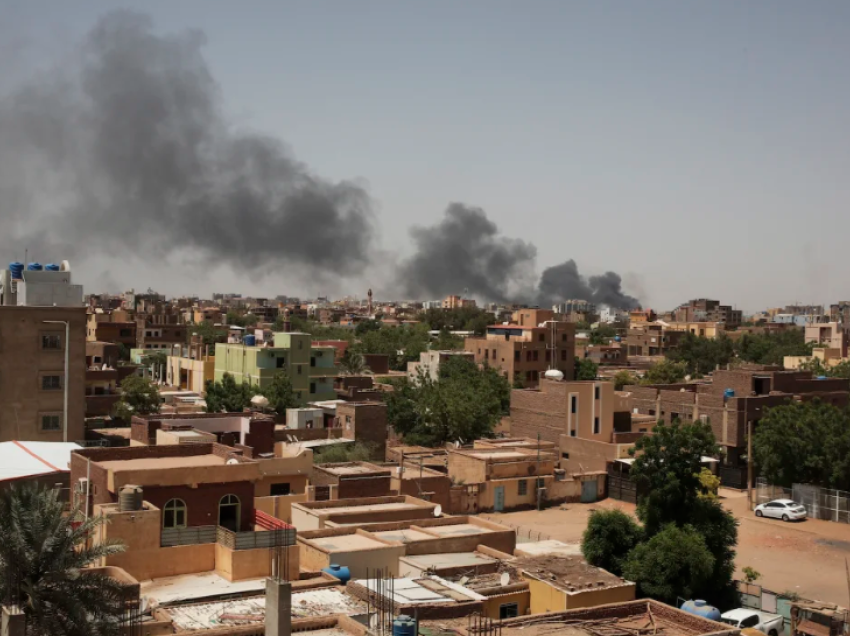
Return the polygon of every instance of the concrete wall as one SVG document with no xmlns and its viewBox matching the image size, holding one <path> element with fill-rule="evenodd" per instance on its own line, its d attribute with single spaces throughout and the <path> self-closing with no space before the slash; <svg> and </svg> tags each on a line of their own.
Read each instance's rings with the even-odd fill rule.
<svg viewBox="0 0 850 636">
<path fill-rule="evenodd" d="M 347 566 L 350 570 L 352 578 L 365 578 L 368 570 L 373 572 L 377 569 L 385 568 L 394 576 L 398 575 L 399 560 L 405 553 L 405 546 L 387 543 L 383 546 L 370 549 L 349 551 L 343 550 L 327 551 L 311 544 L 299 535 L 298 541 L 301 567 L 307 571 L 319 571 L 328 567 L 332 564 Z"/>
<path fill-rule="evenodd" d="M 238 581 L 266 577 L 270 575 L 270 557 L 268 548 L 262 548 L 246 550 L 232 550 L 225 546 L 215 543 L 215 570 L 223 577 L 229 581 Z M 300 548 L 296 545 L 287 547 L 289 568 L 287 574 L 288 580 L 298 580 L 300 568 Z"/>
<path fill-rule="evenodd" d="M 255 497 L 254 504 L 255 508 L 287 523 L 292 523 L 292 513 L 291 508 L 292 504 L 307 501 L 307 492 L 299 494 L 273 497 L 269 496 L 261 497 Z"/>
<path fill-rule="evenodd" d="M 529 583 L 531 602 L 530 601 L 531 614 L 536 614 L 567 609 L 576 609 L 635 600 L 635 584 L 627 582 L 620 586 L 598 589 L 592 589 L 569 593 L 527 574 L 520 572 L 521 577 Z"/>
<path fill-rule="evenodd" d="M 278 484 L 287 483 L 290 485 L 290 494 L 282 497 L 295 496 L 305 494 L 309 480 L 306 474 L 304 475 L 278 475 L 280 476 L 269 475 L 265 476 L 255 483 L 254 492 L 255 498 L 264 497 L 271 497 L 271 487 Z M 307 499 L 300 499 L 297 501 L 304 501 Z M 260 460 L 264 462 L 267 460 Z"/>
<path fill-rule="evenodd" d="M 569 475 L 598 471 L 606 471 L 608 462 L 629 457 L 628 450 L 634 444 L 615 444 L 570 437 L 566 435 L 561 435 L 561 466 Z"/>
<path fill-rule="evenodd" d="M 501 605 L 517 603 L 518 616 L 523 616 L 528 613 L 531 603 L 531 595 L 529 589 L 525 589 L 503 594 L 491 596 L 484 602 L 484 614 L 491 619 L 499 619 L 500 615 Z"/>
</svg>

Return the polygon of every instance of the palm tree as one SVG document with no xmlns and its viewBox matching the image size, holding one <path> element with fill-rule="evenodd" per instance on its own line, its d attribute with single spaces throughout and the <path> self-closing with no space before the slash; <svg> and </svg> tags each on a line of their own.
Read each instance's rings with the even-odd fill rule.
<svg viewBox="0 0 850 636">
<path fill-rule="evenodd" d="M 86 567 L 99 564 L 100 559 L 123 551 L 125 546 L 113 543 L 88 544 L 87 539 L 93 536 L 104 519 L 100 516 L 83 519 L 78 505 L 67 515 L 58 490 L 31 484 L 26 484 L 0 493 L 0 598 L 4 604 L 19 608 L 26 616 L 26 633 L 36 636 L 111 636 L 123 633 L 122 619 L 125 611 L 124 587 L 114 579 Z"/>
</svg>

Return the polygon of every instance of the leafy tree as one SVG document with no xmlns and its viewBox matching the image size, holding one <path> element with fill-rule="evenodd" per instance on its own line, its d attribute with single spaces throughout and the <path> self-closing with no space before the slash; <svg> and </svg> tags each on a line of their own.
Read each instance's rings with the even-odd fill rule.
<svg viewBox="0 0 850 636">
<path fill-rule="evenodd" d="M 641 383 L 646 385 L 665 384 L 673 384 L 682 382 L 687 374 L 686 364 L 674 362 L 667 360 L 662 360 L 652 365 L 645 373 Z"/>
<path fill-rule="evenodd" d="M 340 367 L 345 374 L 354 376 L 363 374 L 366 370 L 366 368 L 363 356 L 355 351 L 347 349 L 340 360 Z"/>
<path fill-rule="evenodd" d="M 700 472 L 699 476 L 700 488 L 701 491 L 698 496 L 710 500 L 714 501 L 718 500 L 718 493 L 721 481 L 710 469 L 703 467 Z"/>
<path fill-rule="evenodd" d="M 759 364 L 782 365 L 784 356 L 810 356 L 814 344 L 805 342 L 803 329 L 792 329 L 772 333 L 756 334 L 746 334 L 734 344 L 739 358 L 745 361 Z"/>
<path fill-rule="evenodd" d="M 352 348 L 358 353 L 381 354 L 388 356 L 390 369 L 406 371 L 407 362 L 418 360 L 422 352 L 428 350 L 430 339 L 427 326 L 422 324 L 393 327 L 383 326 L 377 330 L 368 331 L 360 336 L 360 341 Z"/>
<path fill-rule="evenodd" d="M 608 324 L 601 324 L 596 329 L 591 330 L 589 337 L 589 343 L 592 345 L 607 345 L 617 334 L 616 328 Z"/>
<path fill-rule="evenodd" d="M 629 371 L 622 370 L 613 375 L 613 381 L 615 385 L 615 390 L 623 390 L 624 387 L 628 385 L 635 385 L 639 384 L 638 378 L 631 374 Z"/>
<path fill-rule="evenodd" d="M 368 445 L 360 442 L 352 444 L 344 444 L 328 446 L 317 451 L 314 456 L 314 464 L 351 462 L 358 461 L 367 461 L 374 458 L 374 449 Z"/>
<path fill-rule="evenodd" d="M 591 513 L 582 541 L 582 553 L 589 564 L 606 570 L 621 577 L 626 558 L 631 550 L 640 543 L 643 538 L 643 530 L 630 515 L 618 510 L 612 510 L 602 511 L 598 510 Z"/>
<path fill-rule="evenodd" d="M 104 518 L 100 516 L 82 517 L 79 506 L 66 515 L 58 490 L 34 484 L 22 484 L 0 493 L 0 598 L 22 609 L 26 616 L 29 633 L 54 636 L 117 636 L 125 632 L 121 621 L 124 611 L 122 585 L 106 575 L 85 570 L 87 566 L 100 564 L 101 559 L 123 551 L 124 546 L 113 543 L 90 543 L 90 538 L 96 536 Z"/>
<path fill-rule="evenodd" d="M 420 313 L 417 318 L 427 326 L 429 330 L 472 331 L 477 335 L 483 335 L 489 325 L 495 324 L 496 320 L 493 314 L 476 307 L 464 307 L 452 309 L 430 309 Z"/>
<path fill-rule="evenodd" d="M 120 361 L 130 361 L 130 349 L 123 343 L 118 342 L 116 345 L 118 349 L 118 357 Z"/>
<path fill-rule="evenodd" d="M 679 527 L 672 524 L 666 526 L 646 542 L 640 544 L 630 552 L 623 568 L 623 577 L 637 583 L 641 594 L 675 605 L 678 597 L 691 598 L 709 598 L 711 576 L 715 560 L 706 545 L 704 537 L 691 526 Z"/>
<path fill-rule="evenodd" d="M 205 391 L 206 411 L 210 413 L 229 412 L 227 413 L 241 412 L 249 405 L 253 392 L 249 386 L 243 383 L 237 384 L 231 374 L 225 372 L 220 383 L 210 380 L 206 382 Z"/>
<path fill-rule="evenodd" d="M 207 320 L 196 324 L 190 331 L 190 333 L 197 334 L 201 339 L 204 345 L 214 346 L 217 343 L 226 341 L 227 337 L 227 329 L 215 326 L 211 321 Z"/>
<path fill-rule="evenodd" d="M 164 367 L 167 363 L 167 354 L 161 350 L 157 350 L 145 354 L 141 359 L 141 363 L 149 368 L 154 367 Z"/>
<path fill-rule="evenodd" d="M 756 582 L 761 577 L 761 573 L 749 566 L 746 566 L 741 570 L 745 577 L 746 583 L 751 584 Z"/>
<path fill-rule="evenodd" d="M 721 335 L 716 338 L 710 338 L 695 335 L 687 332 L 678 342 L 677 346 L 667 352 L 666 357 L 670 361 L 684 364 L 688 374 L 695 375 L 702 375 L 712 372 L 719 365 L 723 366 L 727 364 L 734 358 L 735 354 L 733 343 L 726 335 Z"/>
<path fill-rule="evenodd" d="M 707 548 L 714 558 L 714 562 L 709 583 L 709 589 L 704 592 L 704 597 L 711 600 L 716 606 L 726 608 L 737 607 L 739 599 L 735 583 L 733 579 L 735 570 L 735 547 L 737 543 L 738 522 L 732 514 L 723 508 L 720 502 L 699 497 L 692 507 L 689 523 L 703 536 Z"/>
<path fill-rule="evenodd" d="M 161 402 L 157 388 L 150 379 L 136 375 L 130 375 L 121 382 L 121 397 L 114 407 L 114 415 L 128 423 L 133 415 L 145 415 L 159 412 Z"/>
<path fill-rule="evenodd" d="M 753 455 L 762 475 L 775 484 L 790 488 L 796 482 L 843 490 L 850 490 L 850 411 L 846 408 L 840 409 L 819 400 L 807 402 L 792 402 L 770 408 L 755 429 L 753 439 Z"/>
<path fill-rule="evenodd" d="M 290 379 L 288 375 L 282 371 L 278 371 L 274 376 L 271 383 L 260 390 L 260 393 L 269 400 L 269 408 L 275 413 L 281 415 L 285 415 L 287 409 L 299 407 L 299 402 Z"/>
<path fill-rule="evenodd" d="M 515 372 L 514 375 L 512 386 L 513 389 L 525 389 L 525 383 L 521 372 Z"/>
<path fill-rule="evenodd" d="M 575 360 L 575 379 L 578 381 L 596 380 L 598 372 L 598 365 L 588 358 L 577 358 Z"/>
<path fill-rule="evenodd" d="M 809 360 L 801 363 L 798 368 L 801 370 L 811 371 L 814 376 L 823 376 L 837 378 L 850 378 L 850 361 L 844 360 L 833 366 L 827 366 L 818 358 L 813 357 Z"/>
<path fill-rule="evenodd" d="M 354 330 L 356 336 L 360 336 L 371 331 L 377 331 L 381 329 L 382 325 L 380 321 L 376 320 L 368 319 L 369 320 L 364 320 L 357 323 Z"/>
<path fill-rule="evenodd" d="M 462 350 L 464 347 L 464 340 L 459 336 L 453 335 L 447 328 L 443 328 L 436 339 L 431 343 L 431 349 L 440 351 L 453 350 Z"/>
</svg>

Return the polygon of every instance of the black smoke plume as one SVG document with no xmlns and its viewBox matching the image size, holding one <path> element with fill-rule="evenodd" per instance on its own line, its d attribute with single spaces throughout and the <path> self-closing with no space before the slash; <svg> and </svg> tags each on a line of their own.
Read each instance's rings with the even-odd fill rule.
<svg viewBox="0 0 850 636">
<path fill-rule="evenodd" d="M 409 297 L 436 299 L 449 294 L 467 294 L 488 301 L 501 302 L 533 303 L 546 308 L 566 300 L 578 299 L 622 309 L 639 307 L 639 300 L 623 293 L 621 276 L 613 272 L 587 278 L 583 277 L 572 259 L 544 270 L 535 289 L 534 276 L 535 246 L 520 240 L 504 237 L 482 209 L 454 203 L 447 208 L 443 219 L 435 226 L 410 230 L 416 253 L 403 263 L 399 275 L 400 286 Z"/>
<path fill-rule="evenodd" d="M 264 271 L 286 266 L 310 270 L 314 275 L 355 273 L 366 265 L 374 233 L 372 202 L 364 188 L 352 182 L 332 183 L 317 176 L 291 155 L 280 139 L 236 131 L 224 116 L 218 87 L 201 52 L 205 38 L 197 31 L 165 36 L 155 34 L 149 17 L 124 11 L 109 14 L 97 23 L 79 52 L 57 70 L 32 81 L 0 101 L 0 216 L 4 221 L 4 246 L 26 244 L 84 256 L 94 250 L 162 258 L 187 247 L 205 261 L 239 268 L 263 266 Z"/>
</svg>

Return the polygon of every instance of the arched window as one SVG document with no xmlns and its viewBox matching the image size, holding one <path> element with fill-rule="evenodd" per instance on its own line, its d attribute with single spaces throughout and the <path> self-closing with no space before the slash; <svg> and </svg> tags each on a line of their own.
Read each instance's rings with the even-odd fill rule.
<svg viewBox="0 0 850 636">
<path fill-rule="evenodd" d="M 219 514 L 218 525 L 235 532 L 240 531 L 241 505 L 240 500 L 236 495 L 228 494 L 221 498 L 219 505 Z"/>
<path fill-rule="evenodd" d="M 185 528 L 187 525 L 187 507 L 184 501 L 180 499 L 171 499 L 164 505 L 162 515 L 164 528 Z"/>
</svg>

